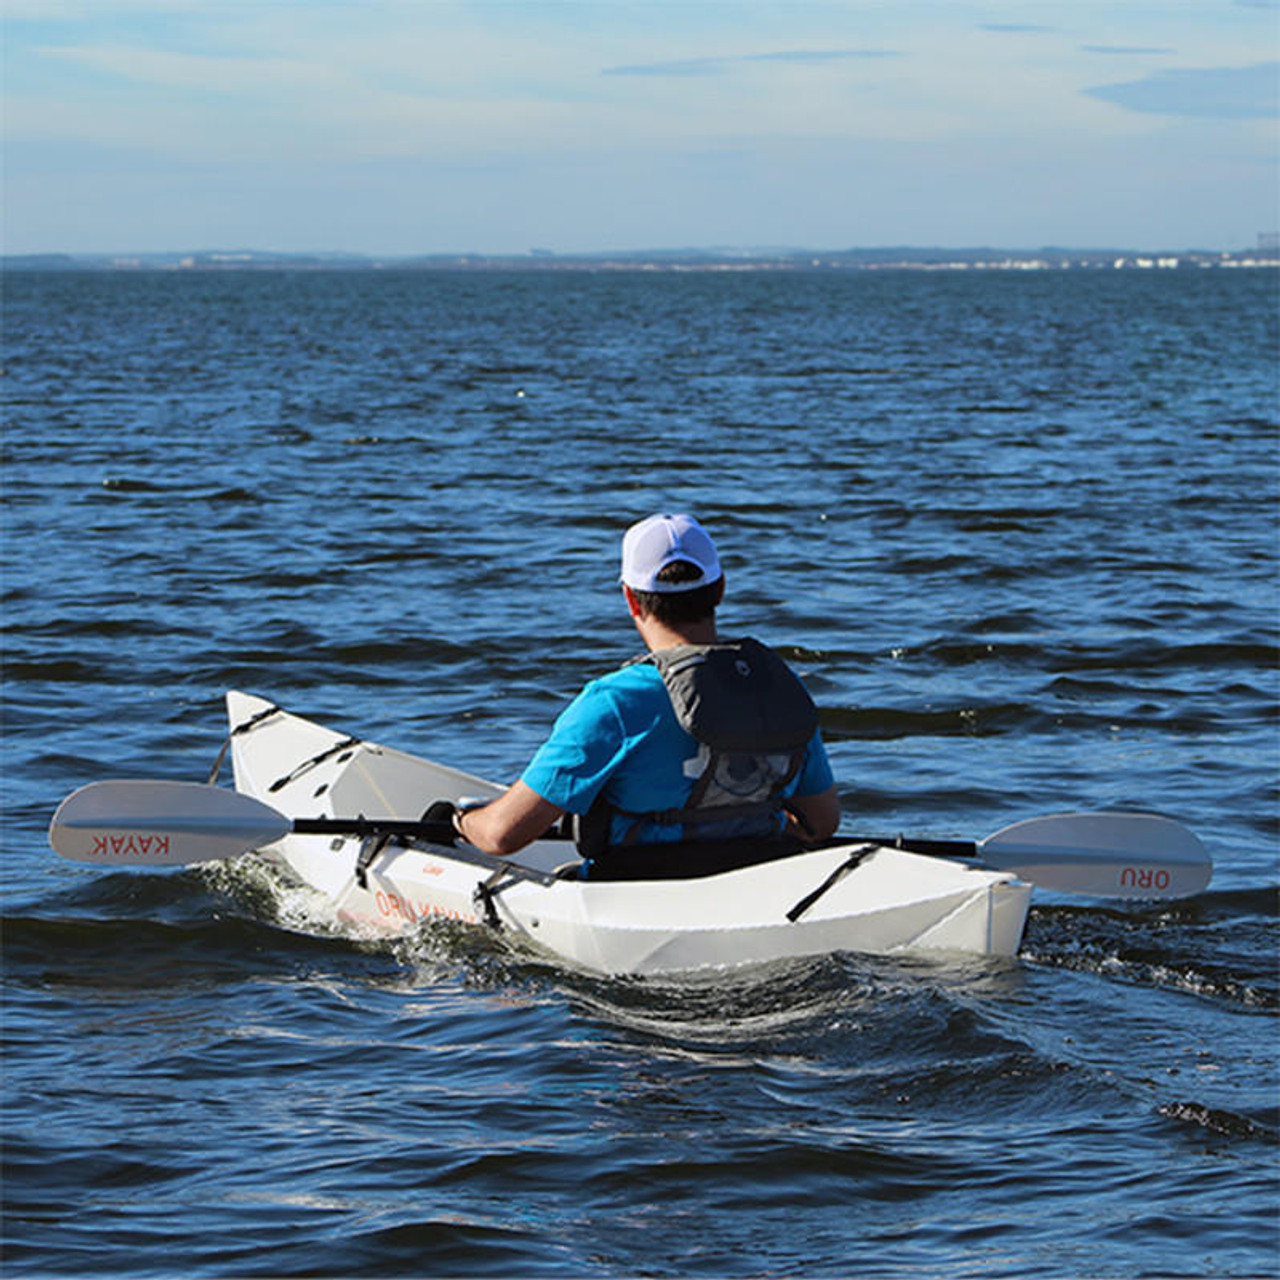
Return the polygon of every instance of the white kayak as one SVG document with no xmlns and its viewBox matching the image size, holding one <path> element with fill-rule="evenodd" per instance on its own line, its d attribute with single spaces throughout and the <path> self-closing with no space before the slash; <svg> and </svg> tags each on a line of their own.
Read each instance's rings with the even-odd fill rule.
<svg viewBox="0 0 1280 1280">
<path fill-rule="evenodd" d="M 1013 874 L 875 844 L 839 844 L 748 867 L 692 879 L 590 882 L 564 875 L 577 859 L 564 839 L 539 841 L 503 862 L 463 844 L 453 847 L 415 840 L 399 842 L 351 834 L 308 834 L 291 831 L 259 851 L 331 901 L 339 921 L 360 930 L 400 935 L 438 917 L 493 927 L 565 962 L 605 974 L 652 974 L 739 965 L 842 951 L 885 953 L 924 950 L 1012 957 L 1021 943 L 1032 887 Z M 418 819 L 433 800 L 496 797 L 502 787 L 425 759 L 356 739 L 295 716 L 258 697 L 232 691 L 227 697 L 235 789 L 293 818 Z"/>
<path fill-rule="evenodd" d="M 343 925 L 384 935 L 406 933 L 437 916 L 495 928 L 562 961 L 607 974 L 652 974 L 738 965 L 845 950 L 879 953 L 924 950 L 1008 957 L 1018 951 L 1033 887 L 1113 899 L 1173 899 L 1200 893 L 1212 878 L 1212 860 L 1197 836 L 1173 818 L 1141 812 L 1069 812 L 1022 819 L 977 842 L 924 839 L 838 839 L 813 850 L 717 874 L 679 879 L 584 882 L 567 840 L 546 837 L 509 859 L 497 858 L 456 839 L 450 824 L 420 817 L 434 800 L 497 796 L 502 788 L 471 775 L 337 733 L 255 697 L 233 692 L 228 697 L 235 791 L 211 782 L 121 779 L 84 784 L 61 802 L 50 823 L 49 843 L 63 857 L 100 868 L 174 867 L 235 858 L 256 850 L 314 892 Z"/>
</svg>

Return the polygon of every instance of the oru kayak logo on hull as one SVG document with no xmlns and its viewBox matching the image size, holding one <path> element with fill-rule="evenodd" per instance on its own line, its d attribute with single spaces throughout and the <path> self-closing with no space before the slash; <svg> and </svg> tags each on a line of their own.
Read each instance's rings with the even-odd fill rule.
<svg viewBox="0 0 1280 1280">
<path fill-rule="evenodd" d="M 1172 883 L 1171 873 L 1164 869 L 1125 867 L 1120 873 L 1120 887 L 1163 891 L 1169 889 Z"/>
<path fill-rule="evenodd" d="M 170 855 L 170 844 L 168 835 L 139 835 L 131 834 L 118 836 L 102 835 L 95 836 L 88 855 L 92 857 L 124 857 L 128 856 L 143 857 L 166 856 Z"/>
</svg>

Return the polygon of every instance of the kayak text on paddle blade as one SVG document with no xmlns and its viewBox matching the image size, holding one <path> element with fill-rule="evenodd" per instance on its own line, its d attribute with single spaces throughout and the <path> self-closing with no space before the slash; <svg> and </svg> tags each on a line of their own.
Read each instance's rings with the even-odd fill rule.
<svg viewBox="0 0 1280 1280">
<path fill-rule="evenodd" d="M 229 858 L 274 842 L 290 832 L 291 820 L 249 796 L 199 783 L 118 780 L 94 783 L 77 790 L 60 805 L 51 823 L 49 838 L 54 851 L 71 860 L 107 866 L 176 866 Z"/>
<path fill-rule="evenodd" d="M 1175 898 L 1193 895 L 1206 888 L 1212 873 L 1212 861 L 1200 840 L 1182 824 L 1158 815 L 1104 812 L 1050 815 L 1012 824 L 984 840 L 978 846 L 983 861 L 995 868 L 1011 871 L 1045 889 L 1094 896 L 1143 899 Z"/>
</svg>

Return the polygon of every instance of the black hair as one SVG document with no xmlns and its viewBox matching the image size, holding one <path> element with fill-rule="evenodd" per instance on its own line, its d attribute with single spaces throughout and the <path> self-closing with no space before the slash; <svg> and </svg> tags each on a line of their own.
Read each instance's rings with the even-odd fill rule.
<svg viewBox="0 0 1280 1280">
<path fill-rule="evenodd" d="M 722 575 L 711 583 L 682 592 L 633 591 L 637 601 L 644 611 L 663 624 L 688 624 L 712 617 L 723 596 L 724 580 Z M 696 580 L 704 573 L 700 566 L 684 560 L 675 560 L 664 566 L 656 575 L 659 582 L 674 584 Z"/>
</svg>

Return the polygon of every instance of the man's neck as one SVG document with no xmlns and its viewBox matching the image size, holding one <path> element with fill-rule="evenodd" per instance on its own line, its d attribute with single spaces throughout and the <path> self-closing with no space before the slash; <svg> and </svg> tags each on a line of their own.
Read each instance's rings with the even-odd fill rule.
<svg viewBox="0 0 1280 1280">
<path fill-rule="evenodd" d="M 637 628 L 643 641 L 650 652 L 657 652 L 681 644 L 706 645 L 717 643 L 717 636 L 714 618 L 703 619 L 691 624 L 673 625 L 661 622 L 650 616 L 637 621 Z"/>
</svg>

